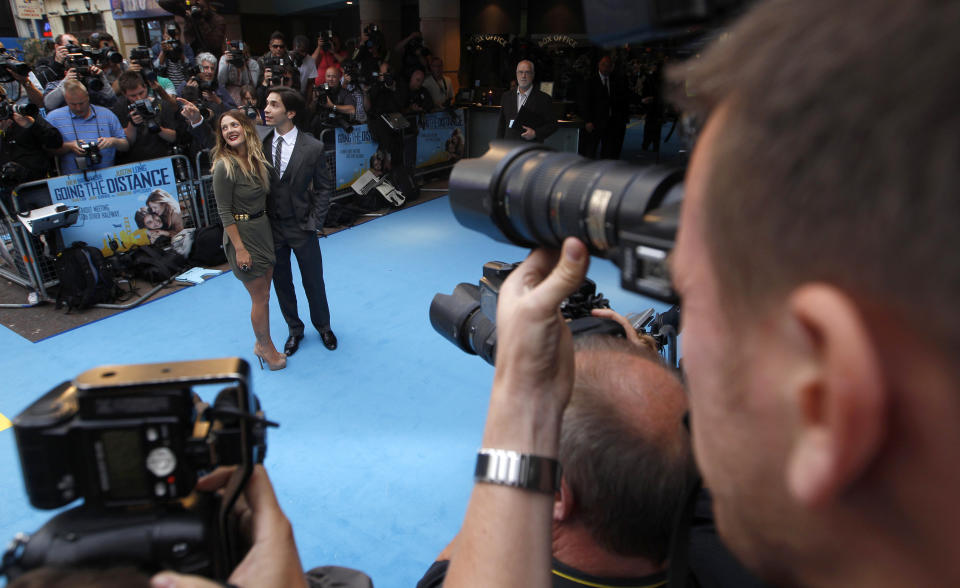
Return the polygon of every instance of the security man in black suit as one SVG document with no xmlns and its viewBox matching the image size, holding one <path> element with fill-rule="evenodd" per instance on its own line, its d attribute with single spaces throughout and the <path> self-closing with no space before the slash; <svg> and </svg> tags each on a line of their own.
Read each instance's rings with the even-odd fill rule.
<svg viewBox="0 0 960 588">
<path fill-rule="evenodd" d="M 305 113 L 305 101 L 299 93 L 291 88 L 277 87 L 268 94 L 264 115 L 266 124 L 274 129 L 263 139 L 263 152 L 273 164 L 267 210 L 271 221 L 276 257 L 273 282 L 282 314 L 289 327 L 289 336 L 283 349 L 290 357 L 297 351 L 304 336 L 304 324 L 299 318 L 290 262 L 291 250 L 296 256 L 309 306 L 311 321 L 320 334 L 324 345 L 331 350 L 337 349 L 337 340 L 330 327 L 330 315 L 325 289 L 317 230 L 323 225 L 332 192 L 332 181 L 323 162 L 323 144 L 308 134 L 297 129 L 293 120 L 301 113 Z"/>
<path fill-rule="evenodd" d="M 625 130 L 629 115 L 629 96 L 625 80 L 613 74 L 612 59 L 608 56 L 603 56 L 600 60 L 596 71 L 583 84 L 578 96 L 578 110 L 585 122 L 584 131 L 580 136 L 579 154 L 596 159 L 598 148 L 603 159 L 619 159 L 625 134 Z"/>
<path fill-rule="evenodd" d="M 501 97 L 501 108 L 496 135 L 498 139 L 523 140 L 542 142 L 558 129 L 551 96 L 533 87 L 534 67 L 532 61 L 524 60 L 518 63 L 516 71 L 518 86 L 517 91 L 509 90 Z"/>
</svg>

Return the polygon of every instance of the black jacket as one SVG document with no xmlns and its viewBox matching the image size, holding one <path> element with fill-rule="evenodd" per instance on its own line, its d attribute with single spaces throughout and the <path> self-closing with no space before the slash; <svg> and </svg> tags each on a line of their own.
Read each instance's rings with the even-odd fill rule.
<svg viewBox="0 0 960 588">
<path fill-rule="evenodd" d="M 624 79 L 613 74 L 609 76 L 610 89 L 605 88 L 598 72 L 594 71 L 590 77 L 585 80 L 577 96 L 578 110 L 585 122 L 593 123 L 598 129 L 603 130 L 611 123 L 616 124 L 625 124 L 629 117 L 629 95 L 626 83 Z"/>
<path fill-rule="evenodd" d="M 56 149 L 62 146 L 62 137 L 60 132 L 44 119 L 38 116 L 29 128 L 24 128 L 15 122 L 2 135 L 0 142 L 0 165 L 13 161 L 23 166 L 28 172 L 27 180 L 41 179 L 47 176 L 47 171 L 52 171 L 51 159 L 44 149 Z"/>
<path fill-rule="evenodd" d="M 272 167 L 267 211 L 274 217 L 292 217 L 298 219 L 301 230 L 308 231 L 316 231 L 323 227 L 333 189 L 333 181 L 327 168 L 323 153 L 324 147 L 322 143 L 306 132 L 299 130 L 293 152 L 282 177 L 278 177 L 276 172 Z M 263 152 L 269 161 L 273 162 L 273 146 L 276 132 L 271 130 L 263 140 Z"/>
<path fill-rule="evenodd" d="M 541 143 L 558 129 L 553 107 L 553 102 L 551 97 L 545 93 L 534 88 L 521 109 L 517 113 L 517 92 L 508 90 L 501 98 L 501 110 L 497 130 L 497 139 L 522 140 L 521 135 L 524 131 L 522 127 L 527 126 L 533 128 L 536 134 L 534 141 Z M 513 120 L 513 127 L 509 126 Z"/>
</svg>

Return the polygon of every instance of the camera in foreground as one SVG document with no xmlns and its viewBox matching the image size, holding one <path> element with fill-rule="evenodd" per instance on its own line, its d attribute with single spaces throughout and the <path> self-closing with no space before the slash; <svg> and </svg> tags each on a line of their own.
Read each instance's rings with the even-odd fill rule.
<svg viewBox="0 0 960 588">
<path fill-rule="evenodd" d="M 492 366 L 495 362 L 497 340 L 496 321 L 496 309 L 502 284 L 519 264 L 490 261 L 483 266 L 483 274 L 478 284 L 459 283 L 450 295 L 439 293 L 434 296 L 429 311 L 430 321 L 435 331 L 466 353 L 479 356 Z M 593 309 L 610 309 L 609 301 L 597 291 L 595 282 L 586 278 L 577 290 L 560 303 L 560 312 L 574 337 L 597 335 L 625 337 L 624 326 L 613 320 L 592 316 Z M 675 306 L 665 312 L 657 315 L 653 309 L 628 317 L 634 330 L 639 334 L 649 336 L 657 349 L 671 365 L 676 366 L 676 337 L 679 320 L 679 308 Z"/>
<path fill-rule="evenodd" d="M 265 420 L 249 384 L 249 365 L 239 357 L 209 360 L 103 367 L 89 370 L 51 390 L 18 415 L 13 423 L 27 495 L 35 508 L 56 509 L 82 497 L 84 504 L 56 515 L 31 537 L 18 536 L 3 559 L 3 572 L 10 581 L 26 572 L 42 566 L 85 567 L 131 565 L 148 574 L 166 569 L 224 580 L 243 556 L 234 519 L 227 517 L 256 463 L 262 463 L 266 449 L 266 427 L 276 425 Z M 193 492 L 199 475 L 223 465 L 239 465 L 225 496 Z M 212 406 L 202 402 L 193 387 L 223 385 Z"/>
<path fill-rule="evenodd" d="M 137 113 L 142 119 L 142 125 L 152 134 L 158 134 L 161 130 L 157 120 L 159 110 L 152 98 L 144 98 L 133 102 L 128 105 L 128 113 L 132 115 Z"/>
<path fill-rule="evenodd" d="M 553 152 L 544 145 L 494 140 L 483 157 L 460 160 L 453 168 L 449 184 L 449 196 L 454 215 L 461 224 L 498 240 L 526 247 L 560 247 L 567 236 L 577 237 L 586 244 L 591 254 L 611 259 L 621 269 L 621 283 L 624 288 L 669 303 L 678 302 L 669 277 L 666 258 L 673 247 L 683 193 L 683 170 L 657 166 L 637 166 L 614 160 L 595 161 L 575 154 Z"/>
<path fill-rule="evenodd" d="M 102 155 L 99 147 L 97 143 L 93 141 L 88 141 L 78 140 L 77 143 L 82 155 L 75 156 L 75 161 L 78 167 L 81 171 L 85 171 L 102 162 Z"/>
<path fill-rule="evenodd" d="M 39 109 L 36 105 L 29 103 L 21 104 L 17 104 L 8 99 L 0 101 L 0 121 L 7 120 L 13 117 L 14 114 L 25 117 L 37 117 L 39 114 Z"/>
</svg>

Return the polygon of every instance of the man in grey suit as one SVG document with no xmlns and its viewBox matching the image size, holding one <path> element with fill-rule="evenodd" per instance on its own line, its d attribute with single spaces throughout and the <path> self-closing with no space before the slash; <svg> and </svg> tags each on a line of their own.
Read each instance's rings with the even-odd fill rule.
<svg viewBox="0 0 960 588">
<path fill-rule="evenodd" d="M 298 114 L 305 113 L 305 103 L 300 94 L 290 88 L 279 87 L 269 93 L 264 114 L 266 124 L 274 129 L 264 137 L 263 152 L 273 164 L 268 207 L 273 234 L 276 257 L 273 282 L 282 314 L 289 327 L 289 336 L 283 350 L 289 356 L 296 352 L 304 335 L 304 323 L 299 318 L 290 262 L 291 250 L 296 256 L 309 306 L 311 322 L 319 332 L 325 346 L 332 351 L 337 348 L 337 340 L 330 327 L 330 314 L 326 296 L 317 231 L 323 225 L 332 192 L 332 181 L 323 162 L 323 143 L 294 127 L 294 120 Z"/>
</svg>

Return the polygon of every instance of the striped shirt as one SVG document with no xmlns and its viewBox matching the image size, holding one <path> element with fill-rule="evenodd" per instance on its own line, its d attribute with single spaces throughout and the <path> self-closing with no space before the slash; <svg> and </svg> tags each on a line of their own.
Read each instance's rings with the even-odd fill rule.
<svg viewBox="0 0 960 588">
<path fill-rule="evenodd" d="M 127 138 L 115 114 L 106 108 L 91 104 L 89 116 L 84 118 L 74 115 L 66 105 L 49 113 L 46 118 L 49 123 L 60 131 L 64 143 L 80 140 L 94 143 L 101 137 Z M 72 150 L 60 156 L 61 175 L 76 173 L 80 171 L 75 161 L 76 155 Z M 89 169 L 99 169 L 109 167 L 114 164 L 116 150 L 113 146 L 101 150 L 102 162 Z"/>
</svg>

